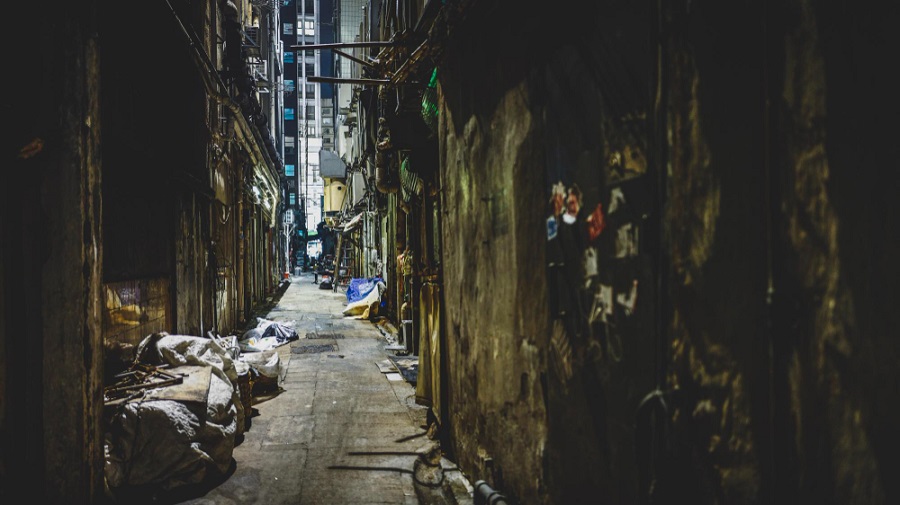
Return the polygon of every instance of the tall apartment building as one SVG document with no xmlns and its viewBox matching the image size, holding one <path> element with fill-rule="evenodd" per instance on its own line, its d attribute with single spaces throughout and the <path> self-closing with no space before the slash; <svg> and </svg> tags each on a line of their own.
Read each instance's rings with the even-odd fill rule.
<svg viewBox="0 0 900 505">
<path fill-rule="evenodd" d="M 320 173 L 320 149 L 334 149 L 334 134 L 333 85 L 308 81 L 310 76 L 334 76 L 330 50 L 302 49 L 304 45 L 334 42 L 334 37 L 332 0 L 282 0 L 281 15 L 281 38 L 284 49 L 284 67 L 283 108 L 286 210 L 292 210 L 297 233 L 293 245 L 294 251 L 301 251 L 301 245 L 322 220 L 323 182 Z"/>
<path fill-rule="evenodd" d="M 334 101 L 337 115 L 336 127 L 337 133 L 336 147 L 337 155 L 349 165 L 360 162 L 362 157 L 354 131 L 357 121 L 355 104 L 361 86 L 357 84 L 342 83 L 337 85 Z M 367 12 L 369 5 L 368 0 L 334 0 L 337 20 L 336 29 L 337 42 L 344 43 L 358 42 L 369 40 L 366 18 L 371 14 Z M 341 196 L 331 198 L 332 202 L 327 214 L 336 216 L 346 209 L 352 208 L 363 195 L 365 185 L 361 171 L 355 171 L 342 178 L 332 180 L 333 189 L 330 193 Z M 343 78 L 363 78 L 360 64 L 345 57 L 336 57 L 335 64 L 337 76 Z M 365 59 L 372 50 L 365 48 L 355 48 L 346 50 L 357 57 Z"/>
</svg>

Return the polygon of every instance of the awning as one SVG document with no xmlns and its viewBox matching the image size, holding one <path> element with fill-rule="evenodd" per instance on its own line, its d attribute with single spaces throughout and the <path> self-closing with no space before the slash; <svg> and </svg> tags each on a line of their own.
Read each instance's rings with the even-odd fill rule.
<svg viewBox="0 0 900 505">
<path fill-rule="evenodd" d="M 359 213 L 343 226 L 343 231 L 346 232 L 351 231 L 356 228 L 360 226 L 363 213 Z"/>
<path fill-rule="evenodd" d="M 323 149 L 319 151 L 320 161 L 320 176 L 323 178 L 328 178 L 345 179 L 347 175 L 346 172 L 346 166 L 344 162 L 334 151 Z"/>
</svg>

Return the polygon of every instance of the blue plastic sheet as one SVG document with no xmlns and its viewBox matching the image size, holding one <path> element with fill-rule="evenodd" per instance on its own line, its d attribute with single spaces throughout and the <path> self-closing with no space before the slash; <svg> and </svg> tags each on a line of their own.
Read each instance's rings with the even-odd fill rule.
<svg viewBox="0 0 900 505">
<path fill-rule="evenodd" d="M 364 298 L 373 290 L 381 279 L 377 277 L 375 278 L 355 278 L 351 279 L 346 293 L 349 304 L 360 300 Z"/>
</svg>

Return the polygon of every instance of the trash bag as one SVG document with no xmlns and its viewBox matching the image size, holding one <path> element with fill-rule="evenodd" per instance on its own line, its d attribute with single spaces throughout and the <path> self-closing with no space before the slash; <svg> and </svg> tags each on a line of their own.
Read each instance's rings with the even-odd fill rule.
<svg viewBox="0 0 900 505">
<path fill-rule="evenodd" d="M 297 332 L 288 324 L 280 323 L 262 318 L 257 318 L 258 322 L 257 327 L 251 329 L 244 333 L 239 345 L 242 352 L 259 352 L 272 349 L 291 341 L 299 339 Z"/>
</svg>

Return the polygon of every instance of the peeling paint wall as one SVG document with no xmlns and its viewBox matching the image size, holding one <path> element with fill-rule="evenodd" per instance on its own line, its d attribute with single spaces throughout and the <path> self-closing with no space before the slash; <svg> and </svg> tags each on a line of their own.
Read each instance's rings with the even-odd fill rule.
<svg viewBox="0 0 900 505">
<path fill-rule="evenodd" d="M 638 8 L 620 19 L 603 21 L 597 6 L 547 13 L 547 17 L 509 26 L 501 21 L 503 7 L 474 9 L 439 70 L 443 251 L 450 427 L 453 449 L 463 470 L 522 503 L 637 503 L 634 415 L 640 400 L 654 388 L 652 329 L 654 318 L 652 257 L 632 250 L 652 227 L 652 181 L 647 178 L 646 133 L 638 117 L 646 112 L 645 61 L 629 59 L 644 54 L 646 12 Z M 548 254 L 548 219 L 552 186 L 577 184 L 582 194 L 578 222 L 595 212 L 606 222 L 591 249 L 597 261 L 583 263 L 583 250 L 567 251 L 566 266 L 574 269 L 557 292 Z M 609 76 L 618 84 L 638 78 L 638 85 L 614 97 L 604 97 Z M 610 317 L 603 319 L 592 304 L 601 296 L 601 283 L 608 287 Z M 641 283 L 641 295 L 630 298 L 631 287 Z M 560 297 L 572 300 L 561 313 Z M 620 213 L 603 216 L 618 204 Z"/>
<path fill-rule="evenodd" d="M 440 110 L 446 133 L 442 164 L 445 169 L 444 269 L 450 377 L 450 420 L 462 464 L 497 483 L 537 493 L 540 487 L 543 439 L 546 430 L 541 379 L 544 361 L 536 340 L 546 340 L 542 333 L 528 330 L 547 326 L 536 306 L 543 297 L 537 288 L 542 266 L 537 256 L 522 258 L 524 251 L 536 248 L 518 236 L 516 222 L 540 224 L 534 207 L 524 204 L 541 196 L 538 185 L 529 186 L 528 168 L 540 170 L 537 158 L 529 157 L 531 118 L 522 114 L 521 90 L 513 90 L 504 97 L 493 116 L 482 122 L 472 116 L 458 136 L 447 123 L 453 121 L 455 111 L 447 107 Z M 503 124 L 502 135 L 490 135 L 499 124 Z"/>
</svg>

